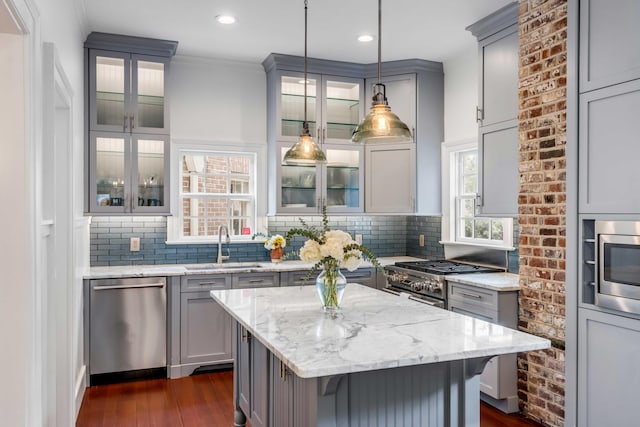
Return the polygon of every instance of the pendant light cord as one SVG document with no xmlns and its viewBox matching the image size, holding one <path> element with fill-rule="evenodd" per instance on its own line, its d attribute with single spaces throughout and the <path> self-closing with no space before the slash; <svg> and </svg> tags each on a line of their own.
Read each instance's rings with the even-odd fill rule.
<svg viewBox="0 0 640 427">
<path fill-rule="evenodd" d="M 305 20 L 304 43 L 304 111 L 303 134 L 309 134 L 308 124 L 307 119 L 307 10 L 308 0 L 304 0 L 305 8 Z"/>
<path fill-rule="evenodd" d="M 382 0 L 378 0 L 378 84 L 382 83 L 381 82 L 381 27 L 382 15 L 381 8 Z"/>
</svg>

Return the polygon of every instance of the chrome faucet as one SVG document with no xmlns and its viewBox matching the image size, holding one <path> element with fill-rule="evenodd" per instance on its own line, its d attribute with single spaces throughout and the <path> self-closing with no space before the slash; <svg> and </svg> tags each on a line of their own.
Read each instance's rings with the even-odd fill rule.
<svg viewBox="0 0 640 427">
<path fill-rule="evenodd" d="M 230 252 L 229 248 L 230 238 L 227 225 L 220 225 L 218 229 L 218 246 L 217 259 L 217 263 L 220 264 L 225 260 L 230 258 Z M 225 240 L 227 244 L 227 255 L 225 256 L 222 255 L 222 237 L 223 229 L 226 236 Z"/>
</svg>

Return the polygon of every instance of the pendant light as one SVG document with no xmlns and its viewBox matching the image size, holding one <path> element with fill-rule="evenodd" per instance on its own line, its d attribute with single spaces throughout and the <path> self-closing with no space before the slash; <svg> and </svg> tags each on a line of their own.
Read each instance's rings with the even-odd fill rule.
<svg viewBox="0 0 640 427">
<path fill-rule="evenodd" d="M 400 120 L 397 115 L 392 112 L 387 102 L 385 85 L 381 83 L 381 23 L 382 19 L 381 6 L 382 0 L 378 0 L 378 82 L 373 88 L 375 93 L 372 99 L 371 111 L 355 129 L 352 135 L 352 142 L 356 143 L 387 142 L 397 142 L 412 141 L 413 138 L 407 125 Z"/>
<path fill-rule="evenodd" d="M 307 31 L 307 0 L 304 3 L 305 14 L 304 65 L 304 113 L 303 130 L 297 143 L 286 152 L 283 161 L 289 165 L 308 165 L 326 162 L 326 157 L 324 153 L 314 141 L 310 134 L 307 119 Z"/>
</svg>

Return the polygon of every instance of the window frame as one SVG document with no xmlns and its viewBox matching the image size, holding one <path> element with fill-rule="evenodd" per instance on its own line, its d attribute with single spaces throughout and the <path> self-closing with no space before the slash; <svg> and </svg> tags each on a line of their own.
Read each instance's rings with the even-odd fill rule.
<svg viewBox="0 0 640 427">
<path fill-rule="evenodd" d="M 172 141 L 171 154 L 171 173 L 172 177 L 171 200 L 171 216 L 167 218 L 167 244 L 207 244 L 218 243 L 218 237 L 217 233 L 205 236 L 185 236 L 183 228 L 183 215 L 182 202 L 186 194 L 196 198 L 213 199 L 217 198 L 230 200 L 253 200 L 253 207 L 254 227 L 248 235 L 230 235 L 231 243 L 245 243 L 256 242 L 251 236 L 263 232 L 266 213 L 266 144 L 236 144 L 194 141 Z M 254 190 L 252 195 L 237 193 L 225 193 L 221 194 L 211 193 L 182 193 L 182 163 L 183 155 L 188 153 L 199 154 L 208 154 L 230 156 L 235 155 L 252 157 L 253 167 L 253 177 L 248 177 Z M 234 217 L 227 215 L 227 225 L 229 226 Z M 227 174 L 228 179 L 233 175 Z M 230 180 L 227 185 L 231 185 Z"/>
<path fill-rule="evenodd" d="M 513 218 L 475 217 L 475 211 L 472 220 L 489 220 L 489 232 L 491 237 L 493 221 L 498 221 L 502 223 L 503 238 L 499 240 L 480 238 L 469 238 L 464 236 L 462 232 L 462 221 L 459 200 L 474 200 L 473 194 L 459 194 L 462 187 L 461 176 L 461 164 L 460 157 L 464 152 L 477 151 L 478 147 L 476 138 L 459 141 L 442 143 L 442 205 L 443 209 L 442 224 L 442 243 L 451 244 L 458 244 L 508 250 L 513 250 Z"/>
</svg>

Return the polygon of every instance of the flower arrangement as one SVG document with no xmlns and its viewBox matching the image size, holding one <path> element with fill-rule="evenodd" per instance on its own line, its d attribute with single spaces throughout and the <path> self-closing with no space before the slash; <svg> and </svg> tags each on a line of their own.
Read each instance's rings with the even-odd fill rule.
<svg viewBox="0 0 640 427">
<path fill-rule="evenodd" d="M 300 260 L 315 263 L 306 277 L 310 276 L 321 267 L 323 271 L 317 279 L 318 292 L 326 311 L 338 310 L 341 296 L 346 280 L 338 269 L 343 268 L 353 271 L 359 267 L 363 259 L 368 259 L 374 267 L 379 268 L 380 264 L 372 251 L 364 245 L 356 243 L 349 234 L 341 230 L 330 230 L 325 208 L 322 212 L 322 230 L 309 225 L 299 217 L 302 227 L 290 229 L 285 236 L 288 242 L 292 237 L 299 235 L 308 238 L 299 252 Z M 342 283 L 342 289 L 338 288 Z"/>
<path fill-rule="evenodd" d="M 269 236 L 259 233 L 252 236 L 254 240 L 257 236 L 261 236 L 265 238 L 264 244 L 264 248 L 270 251 L 270 257 L 273 262 L 279 262 L 283 255 L 284 247 L 286 247 L 286 240 L 281 234 L 276 234 Z"/>
<path fill-rule="evenodd" d="M 286 247 L 286 241 L 284 237 L 279 234 L 275 234 L 265 240 L 264 245 L 265 249 L 270 250 L 278 249 Z"/>
</svg>

